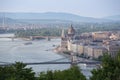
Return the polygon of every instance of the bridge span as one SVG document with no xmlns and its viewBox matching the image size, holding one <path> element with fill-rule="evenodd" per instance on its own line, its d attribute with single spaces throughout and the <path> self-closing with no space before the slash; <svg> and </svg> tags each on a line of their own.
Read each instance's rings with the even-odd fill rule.
<svg viewBox="0 0 120 80">
<path fill-rule="evenodd" d="M 48 65 L 48 64 L 73 64 L 72 62 L 31 62 L 31 63 L 23 63 L 27 65 Z M 89 61 L 85 62 L 85 61 L 79 61 L 79 62 L 77 62 L 77 64 L 86 64 L 86 65 L 100 65 L 102 63 L 98 61 L 94 61 L 94 62 L 88 62 Z M 15 64 L 15 63 L 7 63 L 7 62 L 5 62 L 4 63 L 2 62 L 2 64 L 0 64 L 0 66 L 9 66 L 9 65 Z M 1 63 L 1 62 L 0 63 Z"/>
<path fill-rule="evenodd" d="M 44 65 L 47 64 L 45 65 L 50 64 L 70 64 L 72 66 L 79 64 L 93 65 L 99 65 L 102 63 L 99 61 L 94 61 L 86 60 L 88 61 L 84 60 L 81 60 L 77 59 L 76 53 L 71 52 L 71 54 L 69 58 L 71 61 L 59 61 L 64 59 L 68 58 L 67 57 L 54 60 L 50 61 L 42 62 L 32 62 L 24 63 L 23 61 L 24 64 L 29 65 Z M 8 66 L 16 63 L 4 62 L 0 62 L 0 66 Z M 71 57 L 71 58 L 70 59 L 70 57 Z"/>
</svg>

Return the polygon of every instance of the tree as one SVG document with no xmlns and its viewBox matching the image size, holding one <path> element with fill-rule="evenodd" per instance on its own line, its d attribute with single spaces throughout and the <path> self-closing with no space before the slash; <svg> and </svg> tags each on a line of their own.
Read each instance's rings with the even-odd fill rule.
<svg viewBox="0 0 120 80">
<path fill-rule="evenodd" d="M 92 76 L 90 79 L 91 80 L 120 80 L 120 52 L 119 52 L 117 57 L 116 58 L 112 58 L 111 56 L 107 54 L 108 55 L 104 55 L 102 62 L 102 67 L 97 69 L 94 69 L 92 72 L 93 75 Z"/>
<path fill-rule="evenodd" d="M 81 73 L 79 67 L 75 66 L 74 67 L 70 67 L 72 68 L 66 70 L 60 71 L 59 70 L 57 71 L 51 72 L 53 71 L 47 71 L 46 73 L 44 72 L 40 73 L 40 75 L 39 80 L 86 80 L 85 76 Z"/>
<path fill-rule="evenodd" d="M 35 76 L 34 78 L 35 73 L 33 72 L 31 68 L 26 68 L 26 65 L 22 63 L 18 62 L 15 63 L 17 64 L 13 64 L 9 66 L 1 67 L 0 68 L 0 80 L 35 80 Z"/>
<path fill-rule="evenodd" d="M 61 71 L 59 70 L 53 71 L 41 72 L 39 77 L 35 77 L 35 73 L 33 72 L 31 68 L 26 68 L 26 65 L 22 63 L 18 62 L 15 63 L 17 64 L 8 65 L 10 66 L 0 67 L 0 80 L 86 80 L 85 76 L 82 74 L 79 68 L 79 67 L 76 66 L 72 67 L 69 69 Z"/>
</svg>

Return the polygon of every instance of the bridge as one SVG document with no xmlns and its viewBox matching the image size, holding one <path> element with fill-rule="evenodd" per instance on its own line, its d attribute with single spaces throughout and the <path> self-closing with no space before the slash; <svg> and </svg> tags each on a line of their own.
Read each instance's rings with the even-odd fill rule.
<svg viewBox="0 0 120 80">
<path fill-rule="evenodd" d="M 28 62 L 23 64 L 30 65 L 42 65 L 55 64 L 70 64 L 72 66 L 79 64 L 93 65 L 97 65 L 96 66 L 101 64 L 101 62 L 99 61 L 92 61 L 86 60 L 88 61 L 82 60 L 78 60 L 75 54 L 73 53 L 71 53 L 71 61 L 59 61 L 62 60 L 66 59 L 66 57 L 64 58 L 62 58 L 50 61 L 42 62 Z M 8 66 L 14 64 L 16 63 L 6 62 L 1 62 L 0 60 L 0 66 Z"/>
<path fill-rule="evenodd" d="M 16 37 L 13 35 L 15 34 L 2 34 L 1 36 L 0 34 L 0 38 L 8 38 L 12 40 L 13 42 L 14 40 Z"/>
<path fill-rule="evenodd" d="M 0 37 L 1 38 L 10 38 L 13 42 L 16 37 L 12 36 L 7 36 L 5 37 Z"/>
<path fill-rule="evenodd" d="M 23 64 L 30 65 L 42 65 L 55 64 L 73 64 L 71 65 L 75 64 L 77 63 L 68 62 L 32 62 L 30 63 L 25 63 Z M 77 64 L 81 64 L 92 65 L 100 65 L 102 63 L 98 61 L 94 62 L 88 62 L 80 61 L 79 63 L 78 61 Z M 8 66 L 16 63 L 9 63 L 5 62 L 5 63 L 0 64 L 0 66 Z M 1 63 L 1 62 L 0 61 L 0 63 Z"/>
<path fill-rule="evenodd" d="M 21 39 L 26 40 L 38 40 L 45 39 L 49 41 L 52 39 L 58 38 L 60 37 L 50 36 L 30 36 L 28 37 L 24 37 Z M 0 38 L 8 38 L 12 40 L 13 42 L 15 38 L 18 38 L 14 36 L 0 36 Z"/>
<path fill-rule="evenodd" d="M 13 36 L 14 37 L 10 36 L 12 37 L 8 36 L 7 36 L 5 37 L 0 37 L 1 38 L 16 38 Z"/>
<path fill-rule="evenodd" d="M 31 36 L 29 37 L 31 40 L 38 39 L 45 39 L 49 40 L 54 38 L 58 38 L 59 37 L 51 36 Z"/>
</svg>

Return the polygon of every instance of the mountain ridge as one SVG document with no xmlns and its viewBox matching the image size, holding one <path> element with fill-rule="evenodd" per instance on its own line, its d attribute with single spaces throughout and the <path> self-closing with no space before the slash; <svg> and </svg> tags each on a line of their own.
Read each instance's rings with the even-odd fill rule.
<svg viewBox="0 0 120 80">
<path fill-rule="evenodd" d="M 81 16 L 74 14 L 70 13 L 56 12 L 51 12 L 37 13 L 33 13 L 25 12 L 27 13 L 22 12 L 24 13 L 20 12 L 12 12 L 14 13 L 10 12 L 6 12 L 8 13 L 5 13 L 5 17 L 17 20 L 21 20 L 24 19 L 27 20 L 27 19 L 31 20 L 29 19 L 33 20 L 37 19 L 35 20 L 59 20 L 57 21 L 62 20 L 68 21 L 79 22 L 112 22 L 113 20 L 112 19 L 104 18 L 97 18 L 87 17 Z M 0 13 L 1 16 L 3 13 Z"/>
<path fill-rule="evenodd" d="M 120 15 L 115 15 L 111 16 L 103 17 L 106 19 L 108 19 L 116 21 L 120 21 Z"/>
</svg>

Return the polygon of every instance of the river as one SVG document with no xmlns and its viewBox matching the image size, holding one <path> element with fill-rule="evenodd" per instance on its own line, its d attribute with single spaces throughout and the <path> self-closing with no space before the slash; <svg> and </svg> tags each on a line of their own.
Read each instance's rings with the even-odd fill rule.
<svg viewBox="0 0 120 80">
<path fill-rule="evenodd" d="M 51 41 L 44 40 L 30 41 L 26 41 L 19 39 L 15 39 L 13 42 L 11 39 L 7 38 L 0 38 L 0 62 L 12 62 L 12 63 L 16 61 L 23 62 L 43 62 L 50 61 L 62 58 L 66 58 L 64 56 L 54 53 L 52 49 L 56 48 L 52 45 L 59 45 L 60 43 L 60 39 L 51 39 Z M 67 69 L 71 66 L 68 64 L 51 64 L 47 65 L 31 65 L 26 67 L 32 67 L 33 70 L 37 73 L 42 72 L 40 71 L 55 70 L 62 70 Z M 83 74 L 87 76 L 87 77 L 91 76 L 90 70 L 91 70 L 95 67 L 85 67 L 84 65 L 80 65 L 79 63 L 80 68 L 81 67 Z M 0 34 L 0 37 L 7 36 L 13 36 L 13 34 Z M 32 42 L 32 44 L 26 45 L 24 44 L 28 42 Z M 67 58 L 63 60 L 60 61 L 69 61 L 69 59 Z"/>
</svg>

